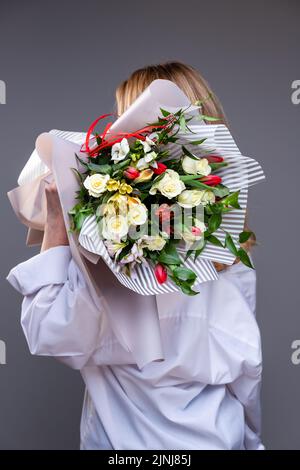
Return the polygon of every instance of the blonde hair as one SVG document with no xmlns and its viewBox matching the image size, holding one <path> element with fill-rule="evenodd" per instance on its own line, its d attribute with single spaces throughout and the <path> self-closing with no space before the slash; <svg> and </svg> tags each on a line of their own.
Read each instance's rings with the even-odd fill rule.
<svg viewBox="0 0 300 470">
<path fill-rule="evenodd" d="M 197 70 L 190 66 L 179 62 L 167 62 L 162 64 L 146 66 L 133 72 L 130 77 L 119 85 L 116 91 L 117 112 L 120 116 L 146 88 L 154 79 L 166 79 L 174 82 L 186 95 L 190 99 L 191 103 L 195 103 L 196 101 L 203 100 L 202 109 L 203 114 L 217 118 L 221 118 L 215 123 L 221 123 L 228 124 L 221 103 L 211 89 L 206 81 Z"/>
<path fill-rule="evenodd" d="M 189 65 L 176 61 L 172 61 L 155 65 L 150 65 L 139 69 L 133 72 L 129 78 L 121 83 L 116 90 L 116 102 L 118 115 L 123 114 L 126 110 L 147 87 L 154 79 L 166 79 L 175 83 L 184 92 L 191 102 L 202 101 L 202 113 L 219 119 L 212 124 L 224 124 L 228 127 L 227 119 L 221 104 L 218 98 L 212 91 L 208 83 L 196 69 Z M 248 251 L 252 245 L 256 243 L 253 235 L 242 247 Z M 219 263 L 214 263 L 218 270 L 223 270 L 226 266 Z M 246 221 L 245 226 L 245 230 L 249 230 Z M 211 124 L 207 120 L 206 124 Z"/>
</svg>

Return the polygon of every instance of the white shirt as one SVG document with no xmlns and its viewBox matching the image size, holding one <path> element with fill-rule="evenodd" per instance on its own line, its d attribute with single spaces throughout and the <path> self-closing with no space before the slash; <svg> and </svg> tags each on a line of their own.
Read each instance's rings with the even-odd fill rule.
<svg viewBox="0 0 300 470">
<path fill-rule="evenodd" d="M 261 353 L 260 336 L 255 317 L 256 273 L 239 262 L 221 272 L 219 280 L 204 283 L 199 286 L 200 295 L 189 297 L 180 293 L 157 295 L 157 302 L 164 300 L 164 309 L 160 308 L 159 318 L 165 358 L 162 362 L 153 361 L 140 368 L 134 362 L 130 353 L 120 345 L 106 319 L 105 312 L 90 309 L 84 300 L 87 287 L 83 277 L 72 257 L 68 246 L 59 246 L 41 253 L 11 269 L 7 279 L 24 297 L 22 305 L 21 322 L 31 353 L 55 357 L 73 368 L 80 370 L 86 385 L 86 392 L 81 423 L 81 449 L 206 449 L 223 450 L 244 449 L 256 450 L 264 448 L 260 439 L 260 407 Z"/>
</svg>

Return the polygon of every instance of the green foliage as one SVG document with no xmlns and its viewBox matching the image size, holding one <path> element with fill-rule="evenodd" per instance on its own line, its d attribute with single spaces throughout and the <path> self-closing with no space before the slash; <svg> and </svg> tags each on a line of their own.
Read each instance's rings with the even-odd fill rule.
<svg viewBox="0 0 300 470">
<path fill-rule="evenodd" d="M 180 265 L 181 261 L 177 252 L 175 244 L 171 242 L 168 242 L 160 253 L 158 260 L 161 263 L 167 265 Z"/>
<path fill-rule="evenodd" d="M 250 238 L 252 234 L 253 236 L 253 232 L 249 231 L 244 231 L 239 234 L 239 243 L 241 244 L 247 242 L 249 238 Z"/>
</svg>

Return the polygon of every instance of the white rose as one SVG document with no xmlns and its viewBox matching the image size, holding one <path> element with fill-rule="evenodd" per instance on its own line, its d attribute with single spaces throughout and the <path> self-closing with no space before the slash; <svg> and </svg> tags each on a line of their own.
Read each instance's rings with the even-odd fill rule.
<svg viewBox="0 0 300 470">
<path fill-rule="evenodd" d="M 203 195 L 201 203 L 205 206 L 205 205 L 214 203 L 215 201 L 215 196 L 213 192 L 214 191 L 209 190 L 205 190 Z"/>
<path fill-rule="evenodd" d="M 186 190 L 181 193 L 178 198 L 178 203 L 181 207 L 186 208 L 190 208 L 198 206 L 201 202 L 203 195 L 204 190 L 198 190 L 194 189 L 196 190 Z"/>
<path fill-rule="evenodd" d="M 148 212 L 146 206 L 143 204 L 131 204 L 129 207 L 128 216 L 128 220 L 129 224 L 134 225 L 140 225 L 144 224 L 147 220 Z"/>
<path fill-rule="evenodd" d="M 208 176 L 211 172 L 211 168 L 207 159 L 205 158 L 200 158 L 196 160 L 191 158 L 187 156 L 185 156 L 182 161 L 182 167 L 185 172 L 189 174 L 200 174 L 204 176 Z"/>
<path fill-rule="evenodd" d="M 120 161 L 124 159 L 127 155 L 129 153 L 130 149 L 128 142 L 126 138 L 123 138 L 122 141 L 113 145 L 111 150 L 112 160 L 116 161 Z"/>
<path fill-rule="evenodd" d="M 161 251 L 164 247 L 166 243 L 166 240 L 163 238 L 159 236 L 151 236 L 145 235 L 142 240 L 141 245 L 144 248 L 146 248 L 150 250 L 151 251 Z"/>
<path fill-rule="evenodd" d="M 103 175 L 97 173 L 90 176 L 87 176 L 83 183 L 85 188 L 86 188 L 91 196 L 96 197 L 94 198 L 100 197 L 101 194 L 106 191 L 106 187 L 107 183 L 111 176 L 107 175 Z"/>
<path fill-rule="evenodd" d="M 200 158 L 200 159 L 196 161 L 196 166 L 197 174 L 200 174 L 204 176 L 208 176 L 211 172 L 211 167 L 209 164 L 208 160 L 205 158 Z"/>
<path fill-rule="evenodd" d="M 127 218 L 120 215 L 110 217 L 106 217 L 102 219 L 102 234 L 105 239 L 118 241 L 127 235 L 129 226 L 128 228 Z"/>
<path fill-rule="evenodd" d="M 169 169 L 164 172 L 164 173 L 162 178 L 157 182 L 153 184 L 149 192 L 153 196 L 158 190 L 163 195 L 169 199 L 171 199 L 177 196 L 185 189 L 185 185 L 180 179 L 179 174 L 173 170 Z"/>
<path fill-rule="evenodd" d="M 181 207 L 186 208 L 190 208 L 198 206 L 200 203 L 205 206 L 207 204 L 215 202 L 215 197 L 213 192 L 209 190 L 198 190 L 194 189 L 196 190 L 186 190 L 181 193 L 178 198 L 178 203 Z"/>
</svg>

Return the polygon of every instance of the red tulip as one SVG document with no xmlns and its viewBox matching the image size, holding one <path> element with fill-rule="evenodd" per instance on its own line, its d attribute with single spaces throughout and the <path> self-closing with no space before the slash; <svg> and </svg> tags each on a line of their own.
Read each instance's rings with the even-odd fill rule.
<svg viewBox="0 0 300 470">
<path fill-rule="evenodd" d="M 220 163 L 224 161 L 223 157 L 215 155 L 209 155 L 204 157 L 208 160 L 209 163 Z"/>
<path fill-rule="evenodd" d="M 152 167 L 154 174 L 159 175 L 165 172 L 167 168 L 168 167 L 164 164 L 159 162 L 157 164 L 157 168 Z"/>
<path fill-rule="evenodd" d="M 167 272 L 166 268 L 162 265 L 161 264 L 157 264 L 155 268 L 155 275 L 157 280 L 159 284 L 163 284 L 167 279 Z"/>
<path fill-rule="evenodd" d="M 128 167 L 123 173 L 126 178 L 132 180 L 133 180 L 139 176 L 140 174 L 140 172 L 134 167 Z"/>
<path fill-rule="evenodd" d="M 221 183 L 222 179 L 222 178 L 216 175 L 208 175 L 198 180 L 200 181 L 203 183 L 204 183 L 209 186 L 215 186 Z"/>
</svg>

